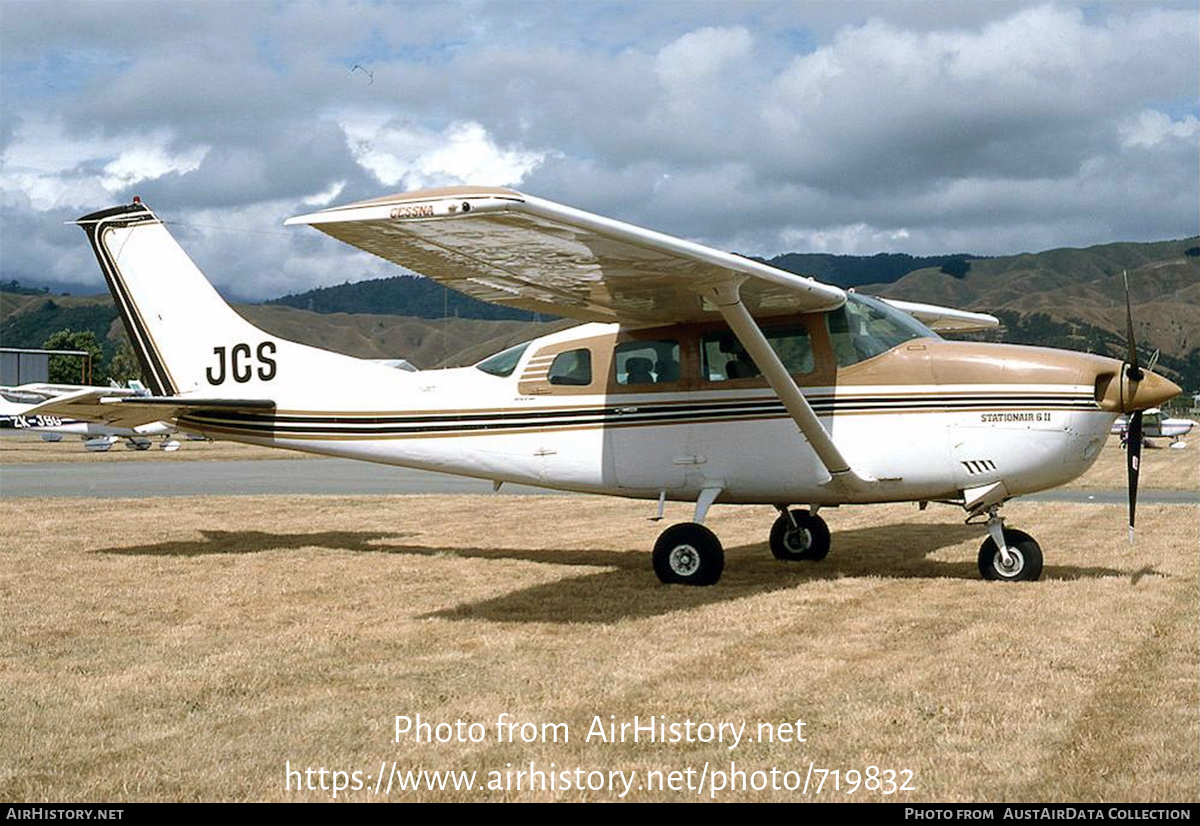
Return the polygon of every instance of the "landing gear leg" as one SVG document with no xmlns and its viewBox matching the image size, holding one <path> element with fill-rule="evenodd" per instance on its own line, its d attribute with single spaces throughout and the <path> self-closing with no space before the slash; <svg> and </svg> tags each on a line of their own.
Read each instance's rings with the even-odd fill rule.
<svg viewBox="0 0 1200 826">
<path fill-rule="evenodd" d="M 984 579 L 996 581 L 1033 581 L 1040 577 L 1043 566 L 1043 555 L 1040 547 L 1032 537 L 1021 531 L 1003 527 L 1003 518 L 998 515 L 999 505 L 989 508 L 987 525 L 989 536 L 981 546 L 978 559 L 979 570 Z"/>
</svg>

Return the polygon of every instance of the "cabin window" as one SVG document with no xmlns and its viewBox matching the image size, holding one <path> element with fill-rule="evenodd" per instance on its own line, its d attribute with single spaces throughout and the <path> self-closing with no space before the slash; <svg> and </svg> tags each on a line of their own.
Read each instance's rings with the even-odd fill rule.
<svg viewBox="0 0 1200 826">
<path fill-rule="evenodd" d="M 702 355 L 704 376 L 710 381 L 720 381 L 759 377 L 761 372 L 731 330 L 705 335 L 702 340 Z M 815 365 L 810 336 L 807 329 L 800 324 L 763 330 L 765 337 L 788 371 L 793 374 L 805 374 L 813 372 Z"/>
<path fill-rule="evenodd" d="M 849 292 L 844 306 L 826 314 L 829 335 L 838 365 L 844 367 L 876 356 L 912 339 L 928 337 L 937 338 L 935 334 L 910 315 L 874 298 Z"/>
<path fill-rule="evenodd" d="M 620 344 L 616 347 L 614 358 L 616 381 L 618 385 L 637 385 L 660 384 L 677 382 L 680 377 L 680 346 L 677 341 L 669 340 L 660 341 L 633 341 Z"/>
<path fill-rule="evenodd" d="M 548 374 L 548 380 L 551 385 L 561 385 L 584 386 L 591 384 L 592 380 L 591 357 L 590 350 L 583 348 L 558 353 L 550 367 Z"/>
<path fill-rule="evenodd" d="M 500 377 L 510 377 L 530 343 L 526 342 L 504 350 L 485 359 L 476 364 L 476 368 L 486 373 Z"/>
</svg>

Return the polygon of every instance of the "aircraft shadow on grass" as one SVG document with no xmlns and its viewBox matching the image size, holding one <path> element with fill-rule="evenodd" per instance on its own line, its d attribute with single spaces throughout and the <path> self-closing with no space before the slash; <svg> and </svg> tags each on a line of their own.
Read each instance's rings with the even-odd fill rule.
<svg viewBox="0 0 1200 826">
<path fill-rule="evenodd" d="M 667 587 L 645 577 L 650 562 L 645 553 L 594 549 L 467 548 L 398 543 L 415 534 L 361 531 L 333 531 L 306 533 L 272 533 L 257 531 L 201 531 L 202 538 L 94 550 L 99 553 L 116 555 L 194 557 L 225 554 L 233 555 L 316 547 L 339 551 L 485 560 L 506 560 L 581 567 L 595 570 L 480 601 L 432 612 L 424 617 L 512 622 L 610 622 L 626 618 L 639 618 L 792 588 L 809 582 L 860 577 L 979 580 L 976 560 L 944 561 L 930 557 L 938 550 L 968 541 L 973 548 L 983 533 L 977 525 L 887 525 L 837 531 L 830 557 L 820 562 L 786 563 L 773 559 L 764 542 L 727 548 L 728 564 L 721 585 L 707 589 Z M 1060 566 L 1046 566 L 1043 579 L 1076 579 L 1129 576 L 1127 572 L 1103 566 Z M 597 599 L 598 594 L 636 594 L 636 599 Z M 987 587 L 1012 587 L 998 583 Z"/>
<path fill-rule="evenodd" d="M 226 554 L 236 555 L 313 547 L 356 552 L 379 552 L 381 548 L 373 543 L 383 539 L 398 539 L 413 535 L 390 532 L 334 531 L 288 534 L 257 531 L 235 531 L 203 530 L 200 540 L 174 540 L 145 545 L 97 549 L 93 553 L 133 556 L 162 556 L 195 557 Z"/>
</svg>

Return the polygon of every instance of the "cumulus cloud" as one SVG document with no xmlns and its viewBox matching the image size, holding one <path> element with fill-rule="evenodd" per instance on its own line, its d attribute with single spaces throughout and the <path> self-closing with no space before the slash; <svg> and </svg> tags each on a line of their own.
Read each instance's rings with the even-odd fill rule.
<svg viewBox="0 0 1200 826">
<path fill-rule="evenodd" d="M 1151 109 L 1145 109 L 1134 118 L 1126 120 L 1119 128 L 1122 146 L 1127 147 L 1155 147 L 1166 141 L 1174 140 L 1190 142 L 1193 147 L 1200 134 L 1200 120 L 1190 115 L 1177 120 L 1170 117 L 1167 113 Z"/>
<path fill-rule="evenodd" d="M 477 122 L 453 122 L 440 131 L 387 122 L 380 123 L 368 117 L 347 117 L 340 123 L 355 159 L 385 186 L 412 189 L 468 183 L 483 185 L 509 185 L 518 183 L 545 158 L 545 153 L 498 147 L 484 128 Z"/>
<path fill-rule="evenodd" d="M 0 263 L 6 277 L 34 273 L 101 283 L 78 240 L 56 222 L 137 194 L 175 221 L 186 246 L 219 283 L 256 298 L 395 271 L 316 233 L 279 227 L 287 215 L 396 190 L 461 183 L 500 184 L 739 252 L 764 255 L 793 250 L 1004 253 L 1057 246 L 1176 237 L 1197 232 L 1200 53 L 1195 5 L 1165 2 L 1129 4 L 1054 3 L 630 4 L 407 3 L 403 4 L 7 3 L 0 33 Z"/>
<path fill-rule="evenodd" d="M 174 173 L 186 173 L 198 168 L 210 147 L 175 148 L 172 134 L 164 129 L 134 137 L 74 136 L 66 134 L 60 120 L 24 120 L 17 125 L 4 153 L 4 172 L 0 186 L 22 192 L 35 210 L 51 210 L 63 207 L 83 208 L 99 199 L 110 198 L 131 186 Z"/>
</svg>

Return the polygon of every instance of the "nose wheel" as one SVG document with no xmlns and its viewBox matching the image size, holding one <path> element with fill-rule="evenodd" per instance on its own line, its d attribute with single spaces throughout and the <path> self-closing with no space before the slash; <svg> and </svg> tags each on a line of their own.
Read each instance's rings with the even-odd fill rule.
<svg viewBox="0 0 1200 826">
<path fill-rule="evenodd" d="M 978 561 L 980 573 L 984 579 L 995 581 L 1033 581 L 1040 577 L 1043 565 L 1043 557 L 1041 548 L 1031 536 L 1019 530 L 1003 528 L 1003 537 L 1007 552 L 1007 561 L 992 536 L 985 540 L 980 549 Z"/>
<path fill-rule="evenodd" d="M 783 511 L 770 530 L 769 545 L 775 558 L 787 561 L 797 561 L 802 560 L 819 561 L 826 557 L 830 549 L 831 540 L 829 530 L 824 520 L 804 509 L 796 509 L 789 511 Z"/>
</svg>

